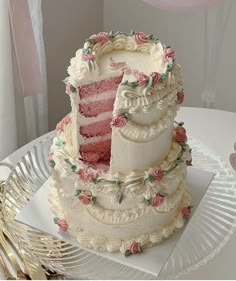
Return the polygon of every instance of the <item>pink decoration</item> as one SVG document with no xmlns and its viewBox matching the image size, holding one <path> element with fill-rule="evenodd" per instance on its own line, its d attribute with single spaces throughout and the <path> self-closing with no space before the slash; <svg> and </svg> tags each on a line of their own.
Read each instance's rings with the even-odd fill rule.
<svg viewBox="0 0 236 281">
<path fill-rule="evenodd" d="M 191 208 L 189 207 L 184 207 L 183 209 L 182 207 L 182 212 L 183 216 L 187 217 L 191 216 Z"/>
<path fill-rule="evenodd" d="M 48 156 L 48 161 L 52 160 L 54 153 L 52 151 Z"/>
<path fill-rule="evenodd" d="M 92 35 L 90 38 L 93 39 L 95 44 L 98 43 L 104 44 L 106 42 L 110 40 L 109 34 L 105 32 L 100 32 L 100 33 Z"/>
<path fill-rule="evenodd" d="M 87 205 L 91 203 L 92 203 L 92 194 L 89 192 L 87 191 L 83 191 L 79 194 L 78 199 L 83 203 L 81 204 Z"/>
<path fill-rule="evenodd" d="M 64 126 L 72 122 L 70 115 L 68 115 L 65 117 L 57 124 L 56 129 L 58 131 L 63 132 L 64 130 Z"/>
<path fill-rule="evenodd" d="M 177 95 L 177 104 L 182 104 L 184 100 L 184 92 L 182 91 L 183 92 L 178 92 Z"/>
<path fill-rule="evenodd" d="M 9 0 L 9 11 L 11 23 L 13 40 L 16 53 L 17 63 L 18 67 L 23 90 L 24 88 L 23 95 L 26 96 L 33 96 L 37 95 L 42 92 L 42 78 L 40 70 L 40 66 L 37 49 L 32 23 L 29 7 L 29 4 L 27 0 L 18 1 L 14 0 Z M 25 21 L 22 24 L 22 18 Z"/>
<path fill-rule="evenodd" d="M 155 180 L 160 181 L 163 179 L 164 175 L 163 171 L 161 170 L 163 169 L 157 169 L 159 170 L 154 170 L 152 173 L 152 174 L 155 179 Z"/>
<path fill-rule="evenodd" d="M 78 170 L 78 174 L 80 178 L 81 179 L 86 182 L 92 182 L 93 176 L 94 175 L 90 172 L 89 172 L 87 168 L 82 168 Z"/>
<path fill-rule="evenodd" d="M 66 95 L 67 93 L 70 97 L 71 92 L 70 87 L 70 83 L 66 83 Z"/>
<path fill-rule="evenodd" d="M 168 60 L 171 59 L 174 61 L 175 61 L 175 53 L 173 49 L 171 48 L 166 48 L 164 51 L 163 61 L 166 62 L 170 61 Z"/>
<path fill-rule="evenodd" d="M 139 45 L 147 42 L 148 40 L 147 35 L 146 37 L 145 33 L 141 32 L 137 32 L 135 33 L 134 34 L 134 38 L 137 44 Z"/>
<path fill-rule="evenodd" d="M 89 61 L 87 60 L 94 61 L 95 59 L 95 55 L 94 55 L 91 53 L 85 53 L 84 55 L 83 53 L 82 60 L 83 61 Z"/>
<path fill-rule="evenodd" d="M 115 127 L 116 127 L 120 128 L 125 126 L 127 122 L 127 121 L 126 117 L 122 114 L 116 116 L 115 115 L 112 119 L 111 125 Z"/>
<path fill-rule="evenodd" d="M 187 141 L 187 137 L 185 128 L 184 128 L 181 126 L 177 126 L 175 129 L 175 141 L 178 142 L 183 142 Z"/>
<path fill-rule="evenodd" d="M 132 254 L 134 254 L 134 255 L 139 253 L 139 244 L 137 242 L 133 242 L 130 246 L 129 248 L 129 252 Z"/>
<path fill-rule="evenodd" d="M 122 67 L 121 70 L 124 74 L 128 75 L 132 74 L 132 71 L 130 67 L 126 66 L 124 67 Z"/>
<path fill-rule="evenodd" d="M 206 8 L 220 3 L 223 3 L 224 0 L 143 0 L 147 3 L 157 8 L 165 10 L 181 11 L 194 10 Z"/>
<path fill-rule="evenodd" d="M 152 85 L 153 87 L 160 82 L 161 76 L 158 72 L 152 72 L 150 76 L 151 76 L 153 80 Z"/>
<path fill-rule="evenodd" d="M 137 81 L 139 86 L 146 85 L 149 79 L 149 77 L 147 75 L 143 74 L 142 73 L 139 77 L 138 81 Z"/>
<path fill-rule="evenodd" d="M 110 67 L 114 69 L 118 69 L 123 67 L 127 67 L 127 66 L 126 62 L 115 62 L 113 58 L 111 56 L 110 61 Z"/>
<path fill-rule="evenodd" d="M 164 200 L 164 197 L 159 194 L 158 194 L 153 198 L 151 200 L 151 206 L 154 207 L 161 206 L 159 205 L 163 204 Z"/>
<path fill-rule="evenodd" d="M 68 224 L 67 224 L 66 220 L 62 219 L 58 219 L 56 223 L 62 232 L 67 232 L 68 228 Z"/>
</svg>

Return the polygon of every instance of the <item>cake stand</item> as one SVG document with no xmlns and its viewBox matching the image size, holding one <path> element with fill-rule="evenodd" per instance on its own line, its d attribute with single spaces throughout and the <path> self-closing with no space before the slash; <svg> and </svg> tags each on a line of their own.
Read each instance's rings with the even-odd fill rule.
<svg viewBox="0 0 236 281">
<path fill-rule="evenodd" d="M 64 274 L 69 278 L 100 279 L 154 279 L 154 276 L 118 263 L 82 249 L 42 232 L 25 225 L 16 222 L 14 219 L 17 213 L 22 209 L 35 193 L 50 176 L 50 168 L 48 167 L 47 158 L 52 142 L 53 136 L 49 136 L 42 141 L 38 143 L 19 161 L 7 180 L 3 201 L 3 216 L 9 231 L 19 242 L 20 246 L 30 255 L 48 269 Z M 190 136 L 189 143 L 192 148 L 194 166 L 200 169 L 215 173 L 215 176 L 202 200 L 164 267 L 159 276 L 162 279 L 177 278 L 197 268 L 205 263 L 216 255 L 230 238 L 234 230 L 236 218 L 236 180 L 234 175 L 222 160 L 212 150 L 202 143 L 194 138 Z"/>
</svg>

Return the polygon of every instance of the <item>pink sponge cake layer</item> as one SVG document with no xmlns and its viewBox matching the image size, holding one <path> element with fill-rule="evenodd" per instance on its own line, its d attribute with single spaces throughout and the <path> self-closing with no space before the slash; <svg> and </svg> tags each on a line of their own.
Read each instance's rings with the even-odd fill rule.
<svg viewBox="0 0 236 281">
<path fill-rule="evenodd" d="M 79 104 L 79 110 L 81 114 L 82 114 L 86 117 L 96 117 L 98 114 L 106 112 L 109 112 L 113 110 L 113 106 L 114 104 L 115 98 L 112 98 L 104 100 L 91 102 L 92 103 Z"/>
<path fill-rule="evenodd" d="M 102 80 L 98 82 L 91 84 L 80 86 L 78 90 L 79 90 L 79 93 L 81 100 L 104 92 L 110 90 L 116 90 L 121 82 L 123 77 L 123 75 L 115 77 L 113 77 L 108 79 Z"/>
<path fill-rule="evenodd" d="M 111 143 L 111 139 L 109 139 L 107 140 L 88 144 L 80 145 L 80 154 L 82 159 L 87 162 L 92 163 L 102 163 L 108 165 L 109 165 L 110 155 Z"/>
<path fill-rule="evenodd" d="M 80 128 L 80 134 L 88 138 L 98 136 L 102 136 L 111 133 L 111 126 L 110 124 L 112 120 L 111 118 L 104 120 L 87 125 L 83 125 Z"/>
</svg>

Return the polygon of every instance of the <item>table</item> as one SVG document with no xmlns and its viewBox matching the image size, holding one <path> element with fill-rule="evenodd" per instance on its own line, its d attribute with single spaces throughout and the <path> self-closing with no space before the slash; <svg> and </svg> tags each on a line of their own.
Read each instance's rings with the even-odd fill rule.
<svg viewBox="0 0 236 281">
<path fill-rule="evenodd" d="M 236 141 L 236 113 L 210 109 L 182 107 L 177 116 L 175 121 L 184 121 L 187 133 L 200 140 L 211 148 L 230 166 L 228 158 L 233 151 L 233 146 Z M 205 265 L 181 278 L 186 279 L 236 279 L 236 230 L 230 240 L 218 255 L 217 255 Z M 52 133 L 51 132 L 33 141 L 19 149 L 7 157 L 4 161 L 8 161 L 14 165 L 32 146 Z M 10 170 L 0 167 L 0 178 L 6 179 Z M 0 270 L 0 280 L 4 279 Z"/>
</svg>

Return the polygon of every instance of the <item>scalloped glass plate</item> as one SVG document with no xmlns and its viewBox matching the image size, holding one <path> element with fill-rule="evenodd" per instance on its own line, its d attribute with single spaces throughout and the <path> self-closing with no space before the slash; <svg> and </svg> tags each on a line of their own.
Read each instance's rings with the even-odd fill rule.
<svg viewBox="0 0 236 281">
<path fill-rule="evenodd" d="M 39 231 L 24 225 L 17 223 L 14 219 L 16 215 L 30 199 L 34 194 L 50 176 L 50 170 L 47 163 L 47 158 L 54 135 L 53 134 L 34 146 L 18 163 L 10 175 L 7 181 L 3 201 L 3 215 L 8 229 L 28 254 L 37 259 L 46 267 L 51 270 L 64 274 L 70 278 L 99 279 L 154 279 L 154 276 L 107 259 L 84 250 Z M 205 195 L 201 201 L 194 215 L 188 224 L 178 243 L 170 256 L 159 277 L 163 279 L 168 278 L 176 278 L 195 269 L 204 264 L 216 254 L 222 248 L 232 235 L 236 217 L 236 180 L 234 175 L 222 160 L 210 149 L 199 141 L 191 137 L 188 142 L 192 148 L 194 166 L 203 170 L 215 173 L 215 176 Z"/>
</svg>

